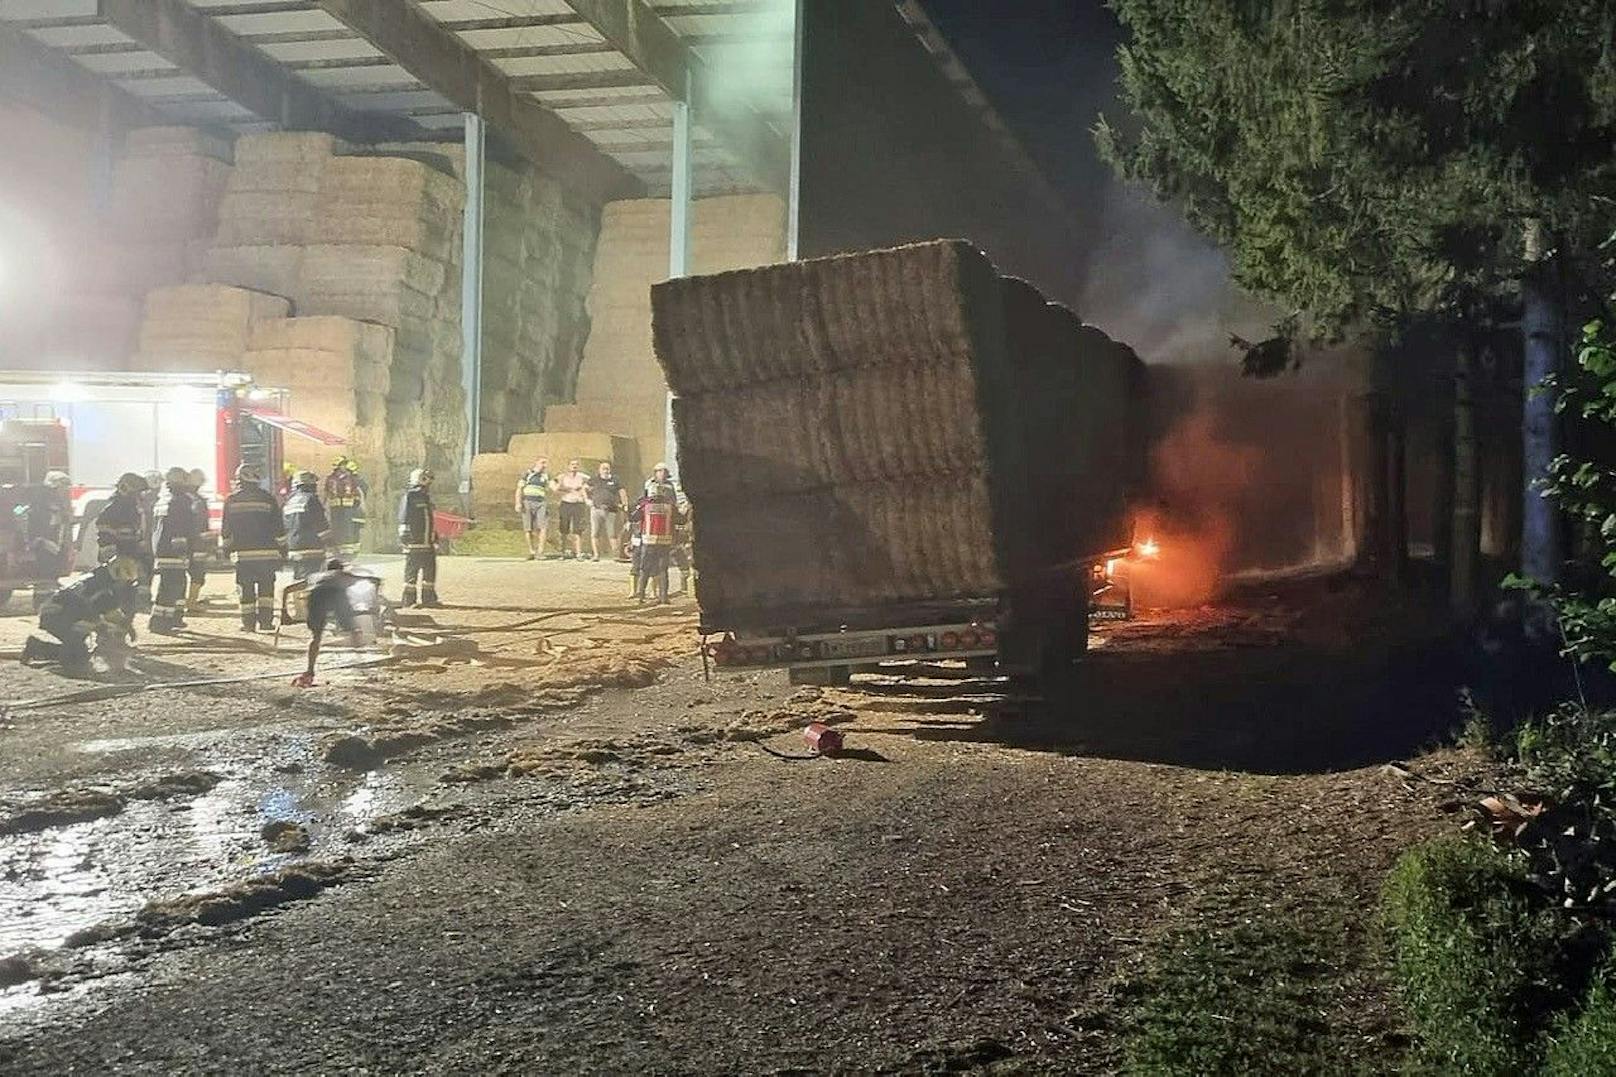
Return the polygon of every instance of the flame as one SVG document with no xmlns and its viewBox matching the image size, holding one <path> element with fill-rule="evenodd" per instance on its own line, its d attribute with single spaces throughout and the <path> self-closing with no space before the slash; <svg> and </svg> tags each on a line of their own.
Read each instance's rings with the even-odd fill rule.
<svg viewBox="0 0 1616 1077">
<path fill-rule="evenodd" d="M 1137 556 L 1143 559 L 1154 559 L 1160 555 L 1160 547 L 1155 538 L 1151 536 L 1136 544 L 1135 549 Z"/>
</svg>

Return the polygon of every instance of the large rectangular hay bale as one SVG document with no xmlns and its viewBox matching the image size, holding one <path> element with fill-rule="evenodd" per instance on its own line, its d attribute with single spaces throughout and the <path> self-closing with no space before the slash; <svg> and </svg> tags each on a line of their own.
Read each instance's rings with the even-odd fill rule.
<svg viewBox="0 0 1616 1077">
<path fill-rule="evenodd" d="M 295 296 L 300 277 L 304 248 L 298 245 L 282 244 L 278 245 L 212 246 L 204 253 L 198 276 L 205 282 L 230 285 L 288 298 Z"/>
</svg>

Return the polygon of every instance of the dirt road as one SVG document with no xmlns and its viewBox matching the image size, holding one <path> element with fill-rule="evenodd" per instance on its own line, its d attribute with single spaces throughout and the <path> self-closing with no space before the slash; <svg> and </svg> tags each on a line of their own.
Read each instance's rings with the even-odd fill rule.
<svg viewBox="0 0 1616 1077">
<path fill-rule="evenodd" d="M 1003 685 L 952 674 L 921 682 L 865 677 L 846 690 L 794 689 L 778 674 L 703 680 L 690 605 L 644 612 L 629 605 L 621 566 L 452 559 L 443 568 L 446 610 L 409 628 L 410 648 L 388 662 L 331 671 L 310 691 L 287 687 L 303 637 L 291 632 L 281 652 L 236 631 L 223 581 L 191 638 L 144 645 L 130 685 L 262 675 L 264 679 L 133 691 L 5 664 L 0 697 L 17 705 L 0 717 L 0 1066 L 8 1072 L 748 1072 L 1042 1070 L 1096 1072 L 1116 1068 L 1131 982 L 1154 944 L 1187 921 L 1277 907 L 1349 909 L 1366 924 L 1385 868 L 1405 844 L 1452 824 L 1438 787 L 1389 777 L 1378 764 L 1410 754 L 1445 723 L 1444 707 L 1426 652 L 1365 643 L 1361 600 L 1316 583 L 1132 624 L 1100 637 L 1076 692 L 1035 713 L 1002 704 Z M 1327 1017 L 1345 1041 L 1368 1053 L 1397 1039 L 1397 1020 L 1372 952 Z M 853 750 L 842 759 L 797 760 L 806 721 L 837 723 Z M 30 623 L 16 603 L 0 624 L 0 651 L 15 651 Z M 1464 767 L 1450 752 L 1421 766 Z"/>
</svg>

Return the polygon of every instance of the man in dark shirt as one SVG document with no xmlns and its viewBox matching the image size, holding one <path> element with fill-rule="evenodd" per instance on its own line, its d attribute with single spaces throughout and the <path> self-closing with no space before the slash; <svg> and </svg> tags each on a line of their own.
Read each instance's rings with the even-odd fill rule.
<svg viewBox="0 0 1616 1077">
<path fill-rule="evenodd" d="M 327 563 L 327 570 L 310 578 L 308 584 L 307 624 L 311 631 L 306 670 L 292 682 L 299 687 L 313 686 L 317 658 L 328 627 L 347 633 L 353 646 L 367 646 L 375 641 L 380 625 L 381 616 L 380 581 L 375 577 L 352 569 L 339 559 L 334 558 Z"/>
<path fill-rule="evenodd" d="M 614 477 L 611 463 L 603 461 L 599 464 L 596 475 L 588 479 L 587 489 L 590 506 L 590 535 L 593 560 L 599 561 L 603 542 L 609 554 L 616 555 L 620 547 L 621 515 L 627 508 L 628 501 L 627 494 L 619 481 Z"/>
</svg>

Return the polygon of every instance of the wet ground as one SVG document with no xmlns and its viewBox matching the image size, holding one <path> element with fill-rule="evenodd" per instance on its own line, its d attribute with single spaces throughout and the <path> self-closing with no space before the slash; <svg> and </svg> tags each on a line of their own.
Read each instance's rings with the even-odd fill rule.
<svg viewBox="0 0 1616 1077">
<path fill-rule="evenodd" d="M 1415 753 L 1451 720 L 1441 656 L 1403 611 L 1383 608 L 1343 581 L 1305 581 L 1107 630 L 1069 693 L 1038 708 L 1004 704 L 1007 685 L 944 667 L 923 678 L 865 677 L 844 690 L 793 689 L 779 673 L 703 679 L 691 605 L 645 610 L 630 605 L 618 564 L 447 559 L 441 575 L 448 609 L 414 619 L 389 653 L 333 653 L 315 689 L 290 688 L 304 638 L 240 635 L 223 580 L 183 640 L 144 638 L 128 677 L 71 682 L 52 671 L 0 666 L 0 918 L 0 1064 L 7 1072 L 782 1071 L 1020 1068 L 1096 1071 L 1115 1066 L 1120 990 L 1152 941 L 1215 898 L 1262 903 L 1284 895 L 1371 907 L 1381 874 L 1402 846 L 1452 823 L 1433 787 L 1388 779 L 1378 764 Z M 815 719 L 841 728 L 852 750 L 841 759 L 806 759 L 799 729 Z M 1382 998 L 1339 1014 L 1370 1046 L 1396 1033 Z M 16 652 L 31 621 L 17 602 L 0 621 L 0 655 Z"/>
</svg>

